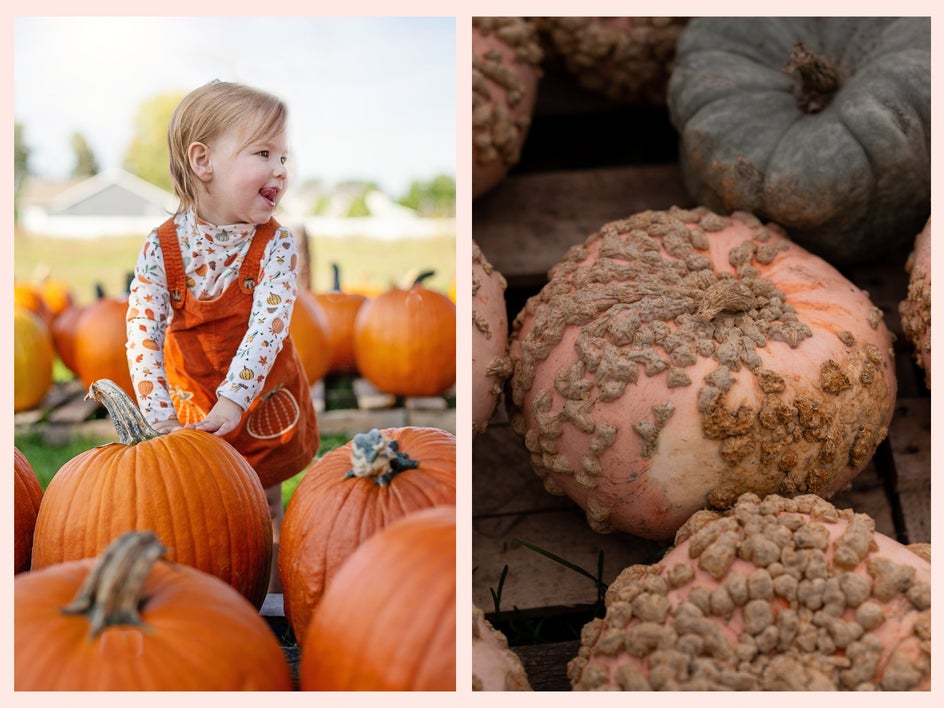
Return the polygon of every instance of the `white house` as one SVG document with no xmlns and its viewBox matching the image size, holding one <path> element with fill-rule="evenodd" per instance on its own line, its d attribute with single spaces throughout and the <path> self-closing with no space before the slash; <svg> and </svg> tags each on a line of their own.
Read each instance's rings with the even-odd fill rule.
<svg viewBox="0 0 944 708">
<path fill-rule="evenodd" d="M 122 170 L 105 171 L 82 181 L 71 183 L 54 195 L 44 198 L 35 191 L 24 194 L 21 209 L 20 223 L 25 229 L 37 235 L 80 238 L 114 236 L 144 235 L 175 211 L 177 202 L 174 195 L 134 175 Z"/>
<path fill-rule="evenodd" d="M 144 235 L 173 213 L 177 205 L 176 197 L 160 188 L 123 170 L 110 170 L 80 181 L 57 185 L 34 182 L 28 185 L 21 201 L 20 225 L 34 235 L 79 238 Z M 332 206 L 323 216 L 309 216 L 311 194 L 288 191 L 276 218 L 290 227 L 302 223 L 310 236 L 343 237 L 358 236 L 381 239 L 420 238 L 455 234 L 455 219 L 433 219 L 419 217 L 416 212 L 397 203 L 378 190 L 371 191 L 365 197 L 370 216 L 358 217 L 343 216 L 350 204 L 350 197 L 342 189 L 331 194 Z"/>
</svg>

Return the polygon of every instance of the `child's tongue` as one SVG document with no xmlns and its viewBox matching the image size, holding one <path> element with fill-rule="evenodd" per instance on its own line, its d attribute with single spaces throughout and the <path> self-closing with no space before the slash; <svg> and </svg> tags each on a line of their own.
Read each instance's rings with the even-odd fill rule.
<svg viewBox="0 0 944 708">
<path fill-rule="evenodd" d="M 259 192 L 262 197 L 268 201 L 274 204 L 277 194 L 277 190 L 273 188 L 262 188 Z"/>
</svg>

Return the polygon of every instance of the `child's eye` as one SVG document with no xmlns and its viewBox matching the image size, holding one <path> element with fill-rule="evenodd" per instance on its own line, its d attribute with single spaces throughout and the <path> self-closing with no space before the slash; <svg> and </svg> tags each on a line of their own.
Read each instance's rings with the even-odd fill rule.
<svg viewBox="0 0 944 708">
<path fill-rule="evenodd" d="M 286 156 L 282 156 L 280 159 L 281 164 L 284 165 L 287 163 L 287 158 Z"/>
<path fill-rule="evenodd" d="M 269 155 L 269 151 L 267 150 L 260 150 L 258 154 L 264 158 L 268 159 Z"/>
</svg>

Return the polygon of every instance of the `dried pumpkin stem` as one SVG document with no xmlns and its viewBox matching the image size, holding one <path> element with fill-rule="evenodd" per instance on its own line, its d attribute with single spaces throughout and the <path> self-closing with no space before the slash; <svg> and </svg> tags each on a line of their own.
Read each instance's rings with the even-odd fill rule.
<svg viewBox="0 0 944 708">
<path fill-rule="evenodd" d="M 101 379 L 92 383 L 84 400 L 93 398 L 103 405 L 109 413 L 121 443 L 127 445 L 132 445 L 158 437 L 162 435 L 148 424 L 143 414 L 124 390 L 112 380 L 106 379 Z"/>
<path fill-rule="evenodd" d="M 804 43 L 798 42 L 792 48 L 789 62 L 784 70 L 795 75 L 797 79 L 795 93 L 800 108 L 807 113 L 816 113 L 828 106 L 841 84 L 838 71 L 828 59 L 811 51 Z"/>
<path fill-rule="evenodd" d="M 345 473 L 345 478 L 372 478 L 381 486 L 389 484 L 393 477 L 401 472 L 418 467 L 420 463 L 398 449 L 398 441 L 390 438 L 375 428 L 368 432 L 355 435 L 352 441 L 351 454 L 352 468 Z"/>
<path fill-rule="evenodd" d="M 128 532 L 119 537 L 109 545 L 87 577 L 73 600 L 60 610 L 66 614 L 83 614 L 90 622 L 90 636 L 95 637 L 108 626 L 129 625 L 136 626 L 142 623 L 139 611 L 142 599 L 144 585 L 155 563 L 167 551 L 153 532 Z"/>
</svg>

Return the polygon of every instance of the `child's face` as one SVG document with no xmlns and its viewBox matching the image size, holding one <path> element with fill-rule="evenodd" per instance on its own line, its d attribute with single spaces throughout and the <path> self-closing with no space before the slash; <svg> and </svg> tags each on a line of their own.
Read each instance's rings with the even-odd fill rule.
<svg viewBox="0 0 944 708">
<path fill-rule="evenodd" d="M 201 179 L 206 190 L 197 201 L 197 213 L 203 219 L 218 225 L 242 223 L 261 224 L 268 222 L 284 193 L 287 180 L 286 162 L 287 156 L 286 135 L 282 133 L 262 137 L 244 146 L 246 135 L 238 129 L 232 129 L 219 135 L 207 147 L 209 171 Z"/>
</svg>

